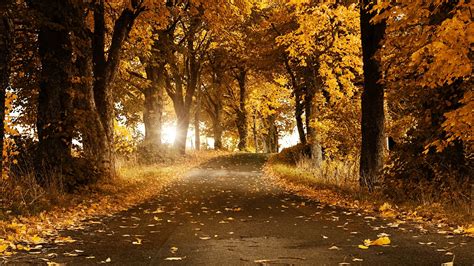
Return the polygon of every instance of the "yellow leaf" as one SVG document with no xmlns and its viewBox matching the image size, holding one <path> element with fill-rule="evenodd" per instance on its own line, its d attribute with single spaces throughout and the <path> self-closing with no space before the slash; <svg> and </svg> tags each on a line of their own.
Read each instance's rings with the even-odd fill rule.
<svg viewBox="0 0 474 266">
<path fill-rule="evenodd" d="M 474 226 L 469 228 L 468 228 L 464 230 L 464 233 L 474 236 Z"/>
<path fill-rule="evenodd" d="M 389 245 L 391 242 L 389 238 L 389 237 L 384 236 L 386 237 L 377 238 L 379 239 L 372 241 L 371 240 L 370 246 L 378 246 Z"/>
<path fill-rule="evenodd" d="M 36 245 L 40 244 L 45 243 L 45 240 L 37 235 L 34 235 L 30 240 L 31 243 Z"/>
<path fill-rule="evenodd" d="M 358 248 L 363 249 L 365 249 L 363 250 L 370 248 L 368 246 L 362 245 L 358 245 Z"/>
<path fill-rule="evenodd" d="M 54 243 L 73 243 L 77 241 L 75 240 L 70 237 L 57 237 L 59 238 L 55 239 Z"/>
<path fill-rule="evenodd" d="M 0 247 L 0 253 L 2 253 L 6 251 L 9 246 L 8 244 L 1 244 Z"/>
<path fill-rule="evenodd" d="M 389 210 L 393 209 L 392 208 L 392 206 L 388 203 L 385 202 L 379 209 L 379 211 L 383 212 Z"/>
</svg>

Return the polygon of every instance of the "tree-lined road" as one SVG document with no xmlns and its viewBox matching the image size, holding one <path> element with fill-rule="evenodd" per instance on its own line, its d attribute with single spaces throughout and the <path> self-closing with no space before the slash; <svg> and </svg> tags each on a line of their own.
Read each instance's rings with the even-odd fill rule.
<svg viewBox="0 0 474 266">
<path fill-rule="evenodd" d="M 474 242 L 469 237 L 424 233 L 414 224 L 402 224 L 397 228 L 389 228 L 390 221 L 357 212 L 324 205 L 286 192 L 262 179 L 262 167 L 266 159 L 265 155 L 239 154 L 216 159 L 188 173 L 184 179 L 168 187 L 158 198 L 137 207 L 110 217 L 93 220 L 85 230 L 63 232 L 78 241 L 71 244 L 49 248 L 45 254 L 36 257 L 28 256 L 18 258 L 19 262 L 42 262 L 40 258 L 47 258 L 52 261 L 72 265 L 96 264 L 101 262 L 122 265 L 156 265 L 160 264 L 207 265 L 253 265 L 257 264 L 300 265 L 337 265 L 344 262 L 353 265 L 436 265 L 451 261 L 454 253 L 456 265 L 472 265 L 474 261 Z M 392 245 L 374 247 L 364 250 L 357 248 L 366 239 L 376 239 L 379 234 L 388 234 Z"/>
</svg>

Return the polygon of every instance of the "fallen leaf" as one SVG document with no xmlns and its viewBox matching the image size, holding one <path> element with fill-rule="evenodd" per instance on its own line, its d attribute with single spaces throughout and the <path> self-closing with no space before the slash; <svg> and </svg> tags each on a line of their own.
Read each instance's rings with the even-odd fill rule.
<svg viewBox="0 0 474 266">
<path fill-rule="evenodd" d="M 30 240 L 31 243 L 35 245 L 44 244 L 46 241 L 42 238 L 37 235 L 34 235 Z"/>
<path fill-rule="evenodd" d="M 161 208 L 157 208 L 156 210 L 151 213 L 156 214 L 164 213 L 164 210 Z"/>
<path fill-rule="evenodd" d="M 186 257 L 168 257 L 163 260 L 167 261 L 181 261 Z"/>
<path fill-rule="evenodd" d="M 370 248 L 368 246 L 362 245 L 358 245 L 358 248 L 363 249 L 365 249 L 363 250 Z"/>
<path fill-rule="evenodd" d="M 390 237 L 385 236 L 383 237 L 381 237 L 373 241 L 372 241 L 369 239 L 364 240 L 364 245 L 369 246 L 378 246 L 389 245 L 391 242 L 389 238 Z"/>
<path fill-rule="evenodd" d="M 331 250 L 340 250 L 340 248 L 336 246 L 332 246 L 328 249 Z"/>
<path fill-rule="evenodd" d="M 175 253 L 178 251 L 178 248 L 173 246 L 173 247 L 170 248 L 170 252 L 174 254 Z"/>
<path fill-rule="evenodd" d="M 275 260 L 265 259 L 261 259 L 257 260 L 254 260 L 254 263 L 263 264 L 267 264 L 272 262 Z"/>
<path fill-rule="evenodd" d="M 474 236 L 474 226 L 473 226 L 469 228 L 464 230 L 464 234 L 465 233 L 469 235 Z"/>
<path fill-rule="evenodd" d="M 357 262 L 362 262 L 363 260 L 364 259 L 357 258 L 353 258 L 352 261 Z"/>
<path fill-rule="evenodd" d="M 141 245 L 142 243 L 142 239 L 138 238 L 136 238 L 136 241 L 133 241 L 132 244 L 137 245 Z"/>
<path fill-rule="evenodd" d="M 73 243 L 77 241 L 75 240 L 70 237 L 59 237 L 55 239 L 54 243 L 58 244 L 61 243 Z"/>
<path fill-rule="evenodd" d="M 208 236 L 201 236 L 203 237 L 198 237 L 202 240 L 208 240 L 212 238 Z"/>
</svg>

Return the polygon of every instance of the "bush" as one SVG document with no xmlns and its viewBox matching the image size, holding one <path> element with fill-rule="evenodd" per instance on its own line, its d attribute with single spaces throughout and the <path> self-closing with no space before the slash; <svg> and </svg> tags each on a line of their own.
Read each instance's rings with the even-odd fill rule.
<svg viewBox="0 0 474 266">
<path fill-rule="evenodd" d="M 138 146 L 137 153 L 137 163 L 141 165 L 150 165 L 160 163 L 171 162 L 180 156 L 175 150 L 170 147 L 162 145 L 149 145 L 142 143 Z"/>
<path fill-rule="evenodd" d="M 310 158 L 311 156 L 311 146 L 308 144 L 302 144 L 300 143 L 296 145 L 288 148 L 283 149 L 281 152 L 271 157 L 270 161 L 296 166 L 298 162 L 299 161 L 303 158 Z"/>
</svg>

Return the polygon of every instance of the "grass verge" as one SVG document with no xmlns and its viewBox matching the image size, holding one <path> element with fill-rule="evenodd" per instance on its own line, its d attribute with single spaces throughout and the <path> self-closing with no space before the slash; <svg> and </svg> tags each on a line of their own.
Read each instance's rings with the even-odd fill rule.
<svg viewBox="0 0 474 266">
<path fill-rule="evenodd" d="M 329 205 L 358 210 L 385 218 L 392 218 L 401 223 L 408 221 L 415 221 L 432 227 L 435 231 L 474 234 L 473 222 L 471 214 L 459 211 L 459 209 L 436 202 L 422 204 L 408 201 L 402 202 L 390 198 L 379 191 L 372 193 L 358 187 L 358 165 L 345 162 L 325 161 L 321 167 L 317 169 L 311 166 L 309 161 L 301 158 L 295 165 L 280 161 L 278 157 L 272 157 L 267 163 L 264 169 L 267 178 L 272 182 L 287 190 L 299 195 L 310 198 Z"/>
</svg>

